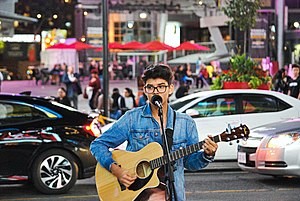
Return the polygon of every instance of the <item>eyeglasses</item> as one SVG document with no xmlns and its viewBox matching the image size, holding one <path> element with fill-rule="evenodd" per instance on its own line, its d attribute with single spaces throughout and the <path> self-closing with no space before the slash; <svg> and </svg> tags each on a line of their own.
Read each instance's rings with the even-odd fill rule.
<svg viewBox="0 0 300 201">
<path fill-rule="evenodd" d="M 156 86 L 150 85 L 146 85 L 145 87 L 144 85 L 145 91 L 146 93 L 151 94 L 155 92 L 156 89 L 158 93 L 163 93 L 167 91 L 165 90 L 169 87 L 166 85 L 161 85 L 154 87 Z"/>
</svg>

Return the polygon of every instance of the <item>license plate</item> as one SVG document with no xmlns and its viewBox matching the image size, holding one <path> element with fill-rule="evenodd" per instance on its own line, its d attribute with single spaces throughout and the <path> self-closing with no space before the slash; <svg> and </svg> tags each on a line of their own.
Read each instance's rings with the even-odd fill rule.
<svg viewBox="0 0 300 201">
<path fill-rule="evenodd" d="M 238 163 L 244 163 L 245 165 L 246 161 L 246 153 L 242 152 L 238 152 Z"/>
</svg>

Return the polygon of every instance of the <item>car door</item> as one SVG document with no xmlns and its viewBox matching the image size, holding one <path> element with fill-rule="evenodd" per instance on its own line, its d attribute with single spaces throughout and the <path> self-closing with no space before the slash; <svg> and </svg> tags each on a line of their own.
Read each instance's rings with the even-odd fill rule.
<svg viewBox="0 0 300 201">
<path fill-rule="evenodd" d="M 43 141 L 37 136 L 41 129 L 35 128 L 39 121 L 37 120 L 45 118 L 45 115 L 31 106 L 23 103 L 14 102 L 6 101 L 0 101 L 0 111 L 1 109 L 0 121 L 0 175 L 4 176 L 21 175 L 27 175 L 27 168 L 31 158 L 32 154 L 36 149 Z"/>
<path fill-rule="evenodd" d="M 233 128 L 240 125 L 242 123 L 240 117 L 240 116 L 237 112 L 237 98 L 233 95 L 223 94 L 225 95 L 219 95 L 204 99 L 199 101 L 185 111 L 189 115 L 194 119 L 196 123 L 199 136 L 199 140 L 203 140 L 209 135 L 215 136 L 222 133 L 228 128 Z M 237 149 L 237 143 L 235 139 L 231 145 L 227 142 L 219 142 L 218 146 L 219 146 L 215 159 L 220 159 L 224 160 L 231 159 L 236 159 Z"/>
<path fill-rule="evenodd" d="M 280 99 L 276 97 L 271 95 L 259 94 L 241 94 L 240 99 L 242 105 L 242 109 L 241 120 L 247 124 L 250 129 L 259 126 L 266 124 L 271 123 L 298 116 L 298 111 L 294 109 L 287 103 Z"/>
</svg>

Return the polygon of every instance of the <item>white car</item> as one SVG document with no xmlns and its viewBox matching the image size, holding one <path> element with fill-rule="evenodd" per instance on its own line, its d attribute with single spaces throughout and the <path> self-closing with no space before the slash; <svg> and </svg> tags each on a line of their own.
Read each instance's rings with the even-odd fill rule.
<svg viewBox="0 0 300 201">
<path fill-rule="evenodd" d="M 277 176 L 295 176 L 300 177 L 300 118 L 284 121 L 266 125 L 253 129 L 251 135 L 248 140 L 242 143 L 238 147 L 238 164 L 241 169 L 252 172 L 256 172 L 262 174 Z"/>
<path fill-rule="evenodd" d="M 250 137 L 251 135 L 251 129 L 265 124 L 300 117 L 300 100 L 294 98 L 278 92 L 265 90 L 243 89 L 235 89 L 231 90 L 218 90 L 198 92 L 178 99 L 170 103 L 172 108 L 176 109 L 177 111 L 189 114 L 196 122 L 199 135 L 199 140 L 201 141 L 208 135 L 217 135 L 223 132 L 228 126 L 235 127 L 244 124 L 250 129 Z M 237 160 L 237 142 L 233 142 L 232 144 L 225 142 L 218 143 L 219 147 L 215 159 L 220 160 Z"/>
</svg>

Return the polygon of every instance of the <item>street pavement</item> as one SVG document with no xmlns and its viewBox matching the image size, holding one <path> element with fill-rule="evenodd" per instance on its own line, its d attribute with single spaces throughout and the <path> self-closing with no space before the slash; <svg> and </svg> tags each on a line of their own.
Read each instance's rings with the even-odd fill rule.
<svg viewBox="0 0 300 201">
<path fill-rule="evenodd" d="M 61 86 L 57 85 L 50 85 L 52 84 L 42 85 L 40 83 L 36 85 L 34 80 L 18 80 L 16 81 L 4 81 L 2 84 L 2 88 L 1 93 L 12 93 L 17 94 L 21 92 L 27 91 L 31 91 L 33 96 L 57 96 L 57 91 L 59 87 L 66 87 L 62 83 Z M 127 87 L 131 88 L 136 96 L 138 91 L 137 80 L 133 79 L 134 80 L 109 80 L 109 92 L 111 93 L 114 88 L 119 88 L 120 93 L 123 94 L 123 90 Z M 227 162 L 222 161 L 216 162 L 210 164 L 205 170 L 211 171 L 228 170 L 239 170 L 239 168 L 236 161 L 231 162 L 225 161 Z M 88 113 L 90 110 L 87 99 L 84 99 L 82 95 L 77 98 L 79 99 L 78 104 L 78 110 L 84 112 Z M 83 89 L 88 83 L 88 78 L 84 78 L 86 79 L 82 81 L 81 85 Z M 197 88 L 192 87 L 188 93 L 193 93 L 199 91 Z M 174 93 L 170 99 L 173 100 L 175 99 Z M 206 88 L 200 90 L 210 90 L 207 86 Z"/>
</svg>

